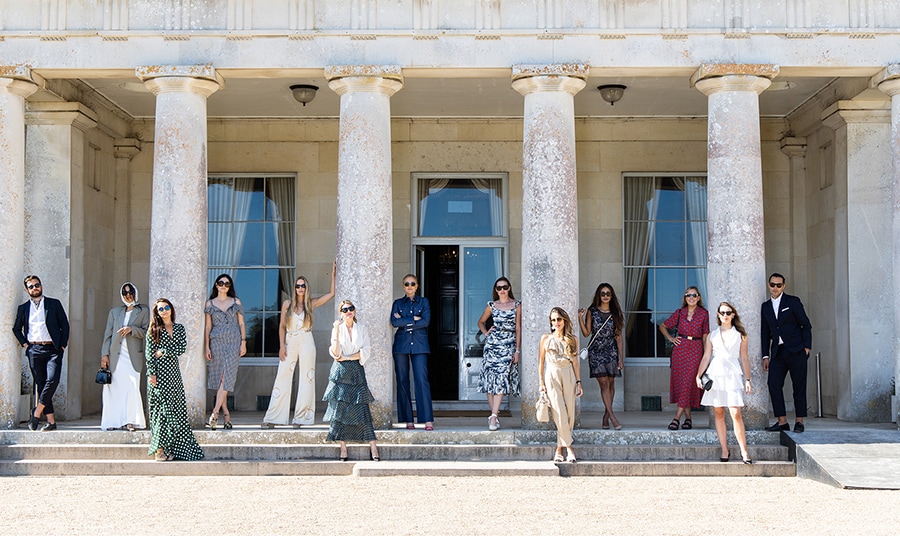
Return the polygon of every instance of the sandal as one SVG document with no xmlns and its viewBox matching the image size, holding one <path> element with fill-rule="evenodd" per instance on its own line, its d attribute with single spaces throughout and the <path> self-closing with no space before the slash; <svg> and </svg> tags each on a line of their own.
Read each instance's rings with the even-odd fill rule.
<svg viewBox="0 0 900 536">
<path fill-rule="evenodd" d="M 553 462 L 557 463 L 561 463 L 564 462 L 564 458 L 562 454 L 556 454 L 553 459 Z"/>
<path fill-rule="evenodd" d="M 670 430 L 678 430 L 680 423 L 681 422 L 677 419 L 673 419 L 668 426 L 669 431 Z"/>
<path fill-rule="evenodd" d="M 688 418 L 682 423 L 681 428 L 687 430 L 693 429 L 692 428 L 692 419 Z"/>
<path fill-rule="evenodd" d="M 218 421 L 218 415 L 214 413 L 212 414 L 211 414 L 208 420 L 207 425 L 212 431 L 216 430 Z"/>
<path fill-rule="evenodd" d="M 229 420 L 224 423 L 223 428 L 228 430 L 233 429 L 233 426 L 231 421 Z"/>
<path fill-rule="evenodd" d="M 133 424 L 130 423 L 126 425 L 126 430 L 130 432 L 134 432 L 135 430 L 135 428 Z"/>
<path fill-rule="evenodd" d="M 163 449 L 158 449 L 156 452 L 154 457 L 155 461 L 159 462 L 168 461 L 167 455 L 165 453 Z"/>
</svg>

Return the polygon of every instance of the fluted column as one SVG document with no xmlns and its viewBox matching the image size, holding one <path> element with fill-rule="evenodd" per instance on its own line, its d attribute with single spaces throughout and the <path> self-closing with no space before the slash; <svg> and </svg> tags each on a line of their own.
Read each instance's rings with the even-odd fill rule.
<svg viewBox="0 0 900 536">
<path fill-rule="evenodd" d="M 889 95 L 891 99 L 891 146 L 892 222 L 891 242 L 892 246 L 893 268 L 892 274 L 894 289 L 900 289 L 900 64 L 892 64 L 873 79 L 874 85 Z M 900 425 L 900 296 L 895 292 L 892 296 L 893 318 L 893 346 L 895 389 L 892 398 L 892 419 Z"/>
<path fill-rule="evenodd" d="M 522 316 L 521 359 L 521 395 L 523 428 L 543 428 L 553 426 L 536 422 L 534 411 L 535 402 L 539 395 L 538 348 L 541 336 L 549 331 L 549 312 L 554 305 L 564 308 L 573 321 L 573 329 L 577 329 L 578 267 L 578 231 L 574 110 L 574 95 L 584 87 L 589 68 L 578 63 L 534 66 L 514 66 L 512 87 L 524 96 L 522 244 L 521 277 Z"/>
<path fill-rule="evenodd" d="M 738 310 L 748 335 L 753 394 L 745 397 L 744 422 L 748 429 L 762 429 L 768 422 L 769 395 L 766 386 L 766 374 L 762 369 L 759 334 L 761 304 L 766 298 L 766 276 L 759 106 L 758 97 L 780 70 L 776 65 L 703 65 L 691 78 L 692 85 L 708 96 L 708 289 L 706 299 L 710 312 L 711 329 L 716 327 L 715 309 L 720 301 L 728 301 Z"/>
<path fill-rule="evenodd" d="M 839 101 L 822 112 L 822 125 L 834 129 L 834 279 L 836 283 L 834 311 L 835 364 L 832 368 L 837 379 L 837 416 L 841 420 L 883 422 L 890 418 L 891 379 L 888 372 L 894 368 L 893 337 L 883 335 L 893 331 L 893 301 L 884 298 L 893 295 L 892 248 L 887 246 L 892 240 L 890 133 L 889 113 L 883 101 Z"/>
<path fill-rule="evenodd" d="M 393 393 L 393 363 L 391 353 L 391 326 L 387 319 L 393 300 L 391 291 L 394 287 L 392 267 L 392 202 L 390 97 L 402 88 L 403 80 L 399 66 L 329 66 L 325 73 L 330 88 L 341 96 L 338 164 L 336 304 L 345 299 L 351 299 L 358 308 L 359 322 L 364 323 L 371 337 L 373 353 L 365 367 L 368 384 L 376 400 L 370 406 L 376 428 L 391 428 Z"/>
<path fill-rule="evenodd" d="M 16 306 L 26 300 L 22 284 L 24 276 L 25 204 L 25 99 L 37 91 L 38 85 L 34 82 L 30 68 L 19 66 L 0 66 L 0 153 L 0 229 L 3 235 L 3 245 L 0 249 L 0 330 L 4 335 L 0 337 L 0 428 L 10 429 L 17 427 L 19 404 L 22 392 L 22 348 L 11 334 L 15 319 Z"/>
<path fill-rule="evenodd" d="M 177 322 L 183 324 L 188 335 L 188 347 L 180 362 L 184 382 L 188 413 L 192 426 L 201 426 L 204 420 L 206 397 L 206 362 L 203 349 L 204 317 L 203 309 L 207 294 L 207 97 L 222 87 L 223 81 L 211 66 L 148 66 L 136 69 L 136 74 L 156 97 L 149 280 L 147 302 L 151 304 L 160 297 L 169 298 L 177 311 Z"/>
<path fill-rule="evenodd" d="M 86 132 L 96 126 L 96 116 L 92 110 L 77 102 L 43 102 L 30 102 L 26 117 L 25 227 L 25 272 L 37 274 L 41 278 L 45 295 L 59 299 L 68 315 L 71 336 L 63 359 L 60 383 L 53 397 L 56 417 L 62 420 L 78 419 L 81 415 L 81 398 L 83 382 L 85 340 L 80 334 L 84 333 L 85 321 L 84 292 L 84 248 L 85 244 L 84 207 Z"/>
</svg>

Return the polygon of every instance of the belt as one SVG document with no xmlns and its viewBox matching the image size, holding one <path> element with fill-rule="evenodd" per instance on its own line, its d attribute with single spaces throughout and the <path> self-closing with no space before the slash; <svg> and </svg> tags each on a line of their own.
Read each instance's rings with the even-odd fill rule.
<svg viewBox="0 0 900 536">
<path fill-rule="evenodd" d="M 53 345 L 53 341 L 29 341 L 28 345 Z"/>
<path fill-rule="evenodd" d="M 692 341 L 695 340 L 700 340 L 703 338 L 701 337 L 685 336 L 681 338 Z"/>
</svg>

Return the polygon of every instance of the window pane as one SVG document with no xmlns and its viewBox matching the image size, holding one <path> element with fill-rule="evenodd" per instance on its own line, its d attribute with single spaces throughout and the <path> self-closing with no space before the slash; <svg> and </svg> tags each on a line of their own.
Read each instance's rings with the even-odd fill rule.
<svg viewBox="0 0 900 536">
<path fill-rule="evenodd" d="M 245 357 L 262 357 L 264 340 L 263 333 L 264 329 L 263 320 L 263 315 L 258 313 L 251 313 L 249 314 L 245 312 L 245 322 L 247 334 L 247 352 Z M 275 355 L 279 354 L 276 347 Z M 277 341 L 277 334 L 275 340 Z"/>
<path fill-rule="evenodd" d="M 625 296 L 624 300 L 620 305 L 627 311 L 634 311 L 649 310 L 647 298 L 648 294 L 648 270 L 644 268 L 636 268 L 634 269 L 625 269 L 625 288 L 623 293 L 618 296 Z"/>
<path fill-rule="evenodd" d="M 662 312 L 664 316 L 655 319 L 657 324 L 665 320 L 670 312 L 681 307 L 684 291 L 687 286 L 685 282 L 686 276 L 686 270 L 679 268 L 677 269 L 654 269 L 656 285 L 654 294 L 655 298 L 655 305 L 654 310 Z"/>
<path fill-rule="evenodd" d="M 658 204 L 656 220 L 684 220 L 684 202 L 683 181 L 677 181 L 673 178 L 665 177 L 659 179 L 657 185 L 657 192 Z"/>
<path fill-rule="evenodd" d="M 232 264 L 232 225 L 229 221 L 228 223 L 212 223 L 208 224 L 208 261 L 210 266 L 224 266 Z"/>
<path fill-rule="evenodd" d="M 264 317 L 264 351 L 265 355 L 276 356 L 279 354 L 279 334 L 278 330 L 279 322 L 279 318 L 278 314 L 266 314 Z"/>
<path fill-rule="evenodd" d="M 260 266 L 264 264 L 264 223 L 244 223 L 236 222 L 234 225 L 234 254 L 235 264 L 243 266 Z"/>
<path fill-rule="evenodd" d="M 264 220 L 265 210 L 265 197 L 263 192 L 264 182 L 263 178 L 234 178 L 234 206 L 233 219 L 236 221 L 260 221 Z"/>
<path fill-rule="evenodd" d="M 626 323 L 626 345 L 625 354 L 629 357 L 657 357 L 654 352 L 655 346 L 655 340 L 658 328 L 651 320 L 651 315 L 646 313 L 631 313 L 627 316 Z"/>
<path fill-rule="evenodd" d="M 293 178 L 284 177 L 267 179 L 267 186 L 266 221 L 293 221 L 295 200 L 294 191 L 294 182 Z"/>
<path fill-rule="evenodd" d="M 624 216 L 625 220 L 648 220 L 651 214 L 655 214 L 655 179 L 652 177 L 626 177 L 624 182 L 625 198 Z"/>
<path fill-rule="evenodd" d="M 280 303 L 279 270 L 276 268 L 265 269 L 265 278 L 264 297 L 265 309 L 269 311 L 280 311 Z"/>
<path fill-rule="evenodd" d="M 707 262 L 707 221 L 693 222 L 686 224 L 687 236 L 687 265 L 694 266 L 706 266 Z"/>
<path fill-rule="evenodd" d="M 419 183 L 419 236 L 502 236 L 502 206 L 501 189 L 502 181 L 498 179 L 475 179 L 448 178 L 444 179 L 422 179 Z"/>
<path fill-rule="evenodd" d="M 232 178 L 216 178 L 214 177 L 209 179 L 207 192 L 208 200 L 208 215 L 209 221 L 230 221 L 232 213 Z"/>
<path fill-rule="evenodd" d="M 263 223 L 262 226 L 264 246 L 264 259 L 263 263 L 266 265 L 278 265 L 278 232 L 277 223 Z"/>
<path fill-rule="evenodd" d="M 707 220 L 707 182 L 706 177 L 689 177 L 685 179 L 686 189 L 685 195 L 686 199 L 686 219 L 691 220 Z"/>
<path fill-rule="evenodd" d="M 624 264 L 627 266 L 646 266 L 650 264 L 651 244 L 650 238 L 651 226 L 647 221 L 634 222 L 624 223 L 625 240 L 624 247 Z"/>
<path fill-rule="evenodd" d="M 241 300 L 245 311 L 259 311 L 263 310 L 264 302 L 264 270 L 260 269 L 236 269 L 233 276 L 236 294 Z"/>
<path fill-rule="evenodd" d="M 657 222 L 655 225 L 655 255 L 654 264 L 662 266 L 683 266 L 685 261 L 685 224 L 681 222 Z"/>
</svg>

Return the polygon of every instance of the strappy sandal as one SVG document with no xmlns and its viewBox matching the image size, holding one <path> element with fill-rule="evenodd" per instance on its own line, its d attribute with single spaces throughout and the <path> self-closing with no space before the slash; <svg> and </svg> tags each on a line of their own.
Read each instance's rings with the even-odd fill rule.
<svg viewBox="0 0 900 536">
<path fill-rule="evenodd" d="M 212 431 L 216 430 L 218 421 L 218 415 L 214 413 L 212 414 L 211 414 L 208 420 L 207 425 Z"/>
<path fill-rule="evenodd" d="M 692 419 L 688 418 L 682 423 L 681 428 L 687 430 L 693 429 L 692 428 Z"/>
<path fill-rule="evenodd" d="M 680 421 L 677 419 L 673 419 L 668 426 L 669 431 L 670 430 L 677 430 L 679 429 Z"/>
<path fill-rule="evenodd" d="M 233 429 L 233 426 L 231 421 L 226 421 L 223 426 L 224 429 L 228 429 L 229 430 Z"/>
<path fill-rule="evenodd" d="M 167 461 L 167 457 L 163 449 L 158 449 L 155 454 L 154 459 L 158 462 L 162 462 Z"/>
</svg>

